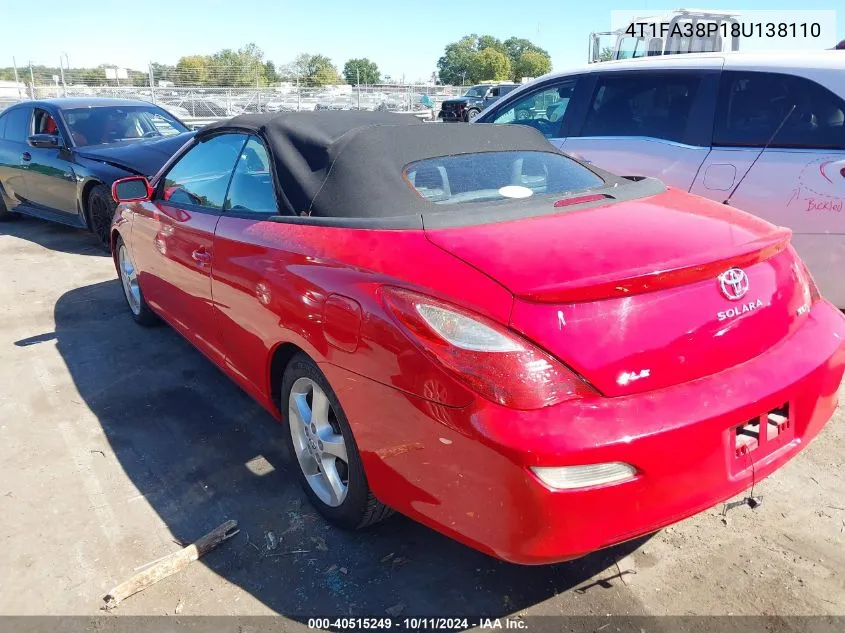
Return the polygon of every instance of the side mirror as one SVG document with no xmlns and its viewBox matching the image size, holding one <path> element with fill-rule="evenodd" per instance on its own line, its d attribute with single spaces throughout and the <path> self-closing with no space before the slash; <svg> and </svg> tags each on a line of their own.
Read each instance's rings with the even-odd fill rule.
<svg viewBox="0 0 845 633">
<path fill-rule="evenodd" d="M 153 190 L 148 180 L 142 176 L 132 176 L 115 181 L 112 186 L 112 196 L 116 203 L 143 201 L 152 199 Z"/>
<path fill-rule="evenodd" d="M 60 146 L 59 138 L 57 135 L 45 134 L 36 134 L 31 136 L 27 139 L 30 146 L 37 148 L 56 148 Z"/>
</svg>

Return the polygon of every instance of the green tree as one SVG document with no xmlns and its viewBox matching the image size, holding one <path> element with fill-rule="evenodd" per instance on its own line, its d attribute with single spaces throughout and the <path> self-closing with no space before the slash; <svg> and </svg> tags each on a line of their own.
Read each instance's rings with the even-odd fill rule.
<svg viewBox="0 0 845 633">
<path fill-rule="evenodd" d="M 547 68 L 546 72 L 552 69 L 549 53 L 525 38 L 510 37 L 503 42 L 491 35 L 470 34 L 445 47 L 444 54 L 438 61 L 439 80 L 445 84 L 456 84 L 475 83 L 496 78 L 501 79 L 518 79 L 522 76 L 531 76 L 526 71 L 537 72 L 538 69 Z M 508 75 L 496 77 L 490 73 L 494 71 L 499 72 L 505 65 L 498 56 L 492 56 L 493 51 L 507 58 L 510 70 Z M 527 53 L 532 53 L 521 64 L 520 59 Z M 483 51 L 491 51 L 480 58 Z"/>
<path fill-rule="evenodd" d="M 477 37 L 477 40 L 475 46 L 476 51 L 482 51 L 488 48 L 491 48 L 500 52 L 508 56 L 508 51 L 501 40 L 491 35 L 482 35 Z"/>
<path fill-rule="evenodd" d="M 512 37 L 505 40 L 503 44 L 507 54 L 511 59 L 513 63 L 525 53 L 529 51 L 535 51 L 550 59 L 548 52 L 532 43 L 529 39 Z"/>
<path fill-rule="evenodd" d="M 474 81 L 496 81 L 507 80 L 512 76 L 510 59 L 503 53 L 493 48 L 486 48 L 476 54 L 473 60 L 471 68 Z"/>
<path fill-rule="evenodd" d="M 341 78 L 337 70 L 333 65 L 329 64 L 320 67 L 310 79 L 313 84 L 317 86 L 334 85 L 342 83 Z"/>
<path fill-rule="evenodd" d="M 223 49 L 213 54 L 210 58 L 208 64 L 209 75 L 206 80 L 207 85 L 240 87 L 247 86 L 266 85 L 267 81 L 263 51 L 252 42 L 236 51 L 229 49 Z"/>
<path fill-rule="evenodd" d="M 474 35 L 469 35 L 454 43 L 448 44 L 445 48 L 444 54 L 437 62 L 439 76 L 442 83 L 447 84 L 460 85 L 474 82 L 472 66 L 477 52 L 478 37 Z"/>
<path fill-rule="evenodd" d="M 264 75 L 268 83 L 272 84 L 277 83 L 281 80 L 277 72 L 275 65 L 272 61 L 269 60 L 264 63 Z"/>
<path fill-rule="evenodd" d="M 334 66 L 329 58 L 323 55 L 303 53 L 296 58 L 293 63 L 293 68 L 297 77 L 307 83 L 320 86 L 340 83 L 340 78 L 337 70 Z"/>
<path fill-rule="evenodd" d="M 343 75 L 348 84 L 354 85 L 360 82 L 362 84 L 375 84 L 380 82 L 380 73 L 376 64 L 367 58 L 357 58 L 348 60 L 345 64 L 343 70 Z"/>
<path fill-rule="evenodd" d="M 177 84 L 188 86 L 198 86 L 207 85 L 209 78 L 209 73 L 210 59 L 208 56 L 196 55 L 181 57 L 176 64 L 175 73 L 175 80 Z"/>
<path fill-rule="evenodd" d="M 613 50 L 611 46 L 606 46 L 601 49 L 599 56 L 599 61 L 610 61 L 613 57 Z"/>
<path fill-rule="evenodd" d="M 151 64 L 151 68 L 154 80 L 156 84 L 160 81 L 176 82 L 176 66 L 161 64 L 155 62 Z"/>
<path fill-rule="evenodd" d="M 519 56 L 513 66 L 513 76 L 514 80 L 518 81 L 525 77 L 535 78 L 545 74 L 551 71 L 552 67 L 550 59 L 539 51 L 533 50 L 528 50 Z"/>
<path fill-rule="evenodd" d="M 106 79 L 105 67 L 101 65 L 99 68 L 82 69 L 79 75 L 81 83 L 86 84 L 84 85 L 102 86 L 108 83 Z M 75 72 L 73 76 L 77 76 Z"/>
</svg>

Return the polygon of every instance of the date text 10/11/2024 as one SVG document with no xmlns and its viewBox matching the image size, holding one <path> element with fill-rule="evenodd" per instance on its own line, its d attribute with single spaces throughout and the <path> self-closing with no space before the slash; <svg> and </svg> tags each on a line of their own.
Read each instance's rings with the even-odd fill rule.
<svg viewBox="0 0 845 633">
<path fill-rule="evenodd" d="M 310 618 L 307 623 L 309 629 L 341 631 L 348 630 L 422 630 L 461 631 L 470 628 L 490 629 L 528 630 L 528 625 L 524 620 L 517 618 L 458 618 L 436 617 L 406 617 L 402 618 L 382 617 L 372 618 L 351 617 L 347 618 Z"/>
</svg>

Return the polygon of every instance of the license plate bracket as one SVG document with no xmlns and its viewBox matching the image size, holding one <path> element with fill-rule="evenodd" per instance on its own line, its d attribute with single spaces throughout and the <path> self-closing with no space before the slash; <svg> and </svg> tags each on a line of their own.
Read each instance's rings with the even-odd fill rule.
<svg viewBox="0 0 845 633">
<path fill-rule="evenodd" d="M 770 454 L 793 439 L 794 435 L 792 408 L 788 402 L 730 429 L 731 469 L 734 474 L 750 468 L 756 462 Z"/>
</svg>

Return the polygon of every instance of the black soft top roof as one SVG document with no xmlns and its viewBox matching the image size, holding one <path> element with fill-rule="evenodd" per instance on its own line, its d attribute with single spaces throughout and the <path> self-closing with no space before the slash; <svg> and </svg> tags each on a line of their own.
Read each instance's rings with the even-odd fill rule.
<svg viewBox="0 0 845 633">
<path fill-rule="evenodd" d="M 292 215 L 331 218 L 381 219 L 424 215 L 435 211 L 432 204 L 418 195 L 403 178 L 403 169 L 410 163 L 424 159 L 450 155 L 494 151 L 525 151 L 558 152 L 537 130 L 519 125 L 460 125 L 424 123 L 412 115 L 362 111 L 336 112 L 327 111 L 271 114 L 248 114 L 206 126 L 196 134 L 199 141 L 222 131 L 245 131 L 263 137 L 270 151 L 281 202 Z"/>
</svg>

